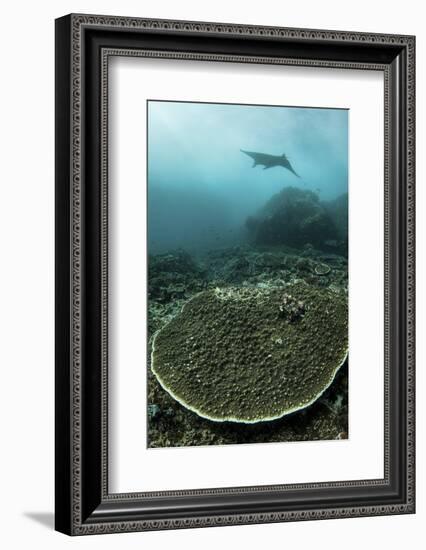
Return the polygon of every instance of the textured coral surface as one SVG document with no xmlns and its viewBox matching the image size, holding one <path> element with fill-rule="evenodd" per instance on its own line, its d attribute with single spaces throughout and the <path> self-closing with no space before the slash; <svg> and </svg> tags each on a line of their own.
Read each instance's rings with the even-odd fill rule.
<svg viewBox="0 0 426 550">
<path fill-rule="evenodd" d="M 149 259 L 149 279 L 148 326 L 149 340 L 147 373 L 148 381 L 148 447 L 166 447 L 322 440 L 348 439 L 348 359 L 340 368 L 329 388 L 311 405 L 275 420 L 252 423 L 218 422 L 206 419 L 182 405 L 163 388 L 152 371 L 150 366 L 153 338 L 156 333 L 180 313 L 184 305 L 203 290 L 238 288 L 260 289 L 279 288 L 302 282 L 319 289 L 326 289 L 337 298 L 342 297 L 346 300 L 348 279 L 347 258 L 335 252 L 320 251 L 311 245 L 307 245 L 300 251 L 285 246 L 260 248 L 248 246 L 224 247 L 189 256 L 183 250 L 176 250 L 163 254 L 151 255 Z M 280 306 L 296 319 L 304 313 L 295 300 L 280 301 Z M 326 274 L 318 275 L 317 271 L 326 265 L 330 268 Z"/>
<path fill-rule="evenodd" d="M 347 355 L 347 305 L 346 296 L 300 282 L 279 287 L 253 288 L 228 287 L 201 292 L 186 303 L 181 313 L 176 316 L 156 334 L 153 345 L 152 369 L 162 386 L 181 403 L 199 415 L 212 420 L 250 423 L 274 419 L 306 407 L 315 401 L 331 383 Z"/>
</svg>

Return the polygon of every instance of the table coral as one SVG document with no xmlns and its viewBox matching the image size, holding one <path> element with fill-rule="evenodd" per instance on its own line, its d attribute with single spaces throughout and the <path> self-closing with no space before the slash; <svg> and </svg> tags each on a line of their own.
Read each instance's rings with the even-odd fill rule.
<svg viewBox="0 0 426 550">
<path fill-rule="evenodd" d="M 275 419 L 307 407 L 317 400 L 330 385 L 347 356 L 348 336 L 347 299 L 328 290 L 316 288 L 303 282 L 277 288 L 229 287 L 201 292 L 186 303 L 180 313 L 155 334 L 150 367 L 163 388 L 180 403 L 200 416 L 215 421 L 253 423 Z M 300 308 L 299 315 L 283 315 L 283 305 Z"/>
</svg>

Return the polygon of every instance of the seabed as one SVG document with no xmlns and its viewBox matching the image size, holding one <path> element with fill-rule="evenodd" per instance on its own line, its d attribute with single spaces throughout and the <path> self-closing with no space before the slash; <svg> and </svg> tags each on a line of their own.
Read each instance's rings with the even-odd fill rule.
<svg viewBox="0 0 426 550">
<path fill-rule="evenodd" d="M 149 309 L 148 314 L 149 358 L 154 334 L 181 311 L 183 305 L 193 296 L 203 290 L 215 288 L 225 289 L 231 286 L 262 287 L 283 285 L 300 281 L 338 293 L 347 293 L 348 269 L 347 257 L 338 253 L 320 251 L 310 245 L 297 249 L 281 246 L 260 247 L 247 245 L 217 249 L 191 255 L 183 250 L 149 256 Z M 148 446 L 152 448 L 279 442 L 348 439 L 348 359 L 337 373 L 332 384 L 315 403 L 306 408 L 273 421 L 266 421 L 250 424 L 227 422 L 212 422 L 187 409 L 169 395 L 161 386 L 152 372 L 148 361 Z"/>
</svg>

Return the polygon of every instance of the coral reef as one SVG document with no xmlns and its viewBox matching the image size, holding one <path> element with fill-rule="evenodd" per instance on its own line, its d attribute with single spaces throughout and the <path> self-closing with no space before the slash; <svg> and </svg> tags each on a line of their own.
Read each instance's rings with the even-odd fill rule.
<svg viewBox="0 0 426 550">
<path fill-rule="evenodd" d="M 160 386 L 152 372 L 148 372 L 149 399 L 157 404 L 161 412 L 148 422 L 148 447 L 164 447 L 237 444 L 242 443 L 261 443 L 295 441 L 348 439 L 348 403 L 347 394 L 348 368 L 346 362 L 337 373 L 333 383 L 316 402 L 309 407 L 276 420 L 250 424 L 227 422 L 213 422 L 203 418 L 183 407 L 176 401 Z M 339 398 L 339 407 L 334 405 Z"/>
<path fill-rule="evenodd" d="M 152 348 L 151 368 L 161 384 L 176 400 L 199 415 L 212 420 L 250 423 L 274 419 L 304 408 L 313 403 L 332 382 L 337 371 L 344 362 L 347 354 L 347 304 L 345 295 L 337 294 L 301 282 L 279 287 L 255 288 L 228 287 L 209 290 L 197 294 L 183 306 L 182 312 L 165 325 L 155 336 Z"/>
<path fill-rule="evenodd" d="M 339 239 L 338 231 L 331 215 L 320 201 L 318 195 L 312 191 L 291 187 L 285 187 L 271 198 L 257 215 L 247 218 L 246 227 L 254 245 L 287 245 L 292 247 L 301 248 L 308 243 L 320 248 L 326 240 Z"/>
<path fill-rule="evenodd" d="M 297 321 L 302 319 L 306 311 L 306 305 L 304 301 L 299 300 L 291 295 L 284 292 L 281 297 L 281 302 L 279 305 L 279 310 L 282 317 L 289 323 L 293 323 Z M 279 340 L 282 341 L 281 337 Z"/>
<path fill-rule="evenodd" d="M 333 382 L 317 401 L 310 406 L 276 420 L 249 424 L 226 422 L 214 422 L 203 418 L 183 406 L 164 390 L 150 369 L 152 338 L 155 333 L 179 314 L 184 304 L 203 289 L 227 288 L 233 286 L 264 289 L 280 287 L 289 284 L 305 281 L 318 288 L 325 288 L 337 295 L 347 296 L 347 258 L 338 254 L 321 251 L 308 242 L 302 251 L 285 246 L 263 247 L 237 246 L 206 251 L 202 255 L 188 258 L 188 254 L 177 251 L 150 257 L 150 276 L 149 285 L 152 292 L 148 304 L 149 311 L 148 318 L 149 347 L 148 362 L 148 447 L 166 447 L 266 442 L 305 441 L 348 438 L 348 387 L 347 362 L 339 369 Z M 179 279 L 185 286 L 185 296 L 176 297 L 160 292 L 156 284 L 173 284 L 174 279 Z M 316 275 L 315 270 L 316 265 L 326 263 L 332 268 L 328 275 Z M 174 259 L 163 260 L 168 256 L 178 256 L 181 260 Z M 169 266 L 174 266 L 170 277 Z M 155 282 L 150 278 L 156 275 Z M 181 266 L 176 270 L 176 264 Z"/>
<path fill-rule="evenodd" d="M 341 241 L 347 241 L 348 237 L 348 193 L 344 193 L 331 201 L 324 202 L 323 204 L 326 210 L 329 214 L 332 219 L 337 230 L 337 239 Z"/>
<path fill-rule="evenodd" d="M 186 293 L 189 286 L 199 290 L 203 289 L 203 282 L 205 278 L 205 272 L 202 267 L 194 262 L 193 258 L 186 252 L 182 250 L 178 250 L 170 253 L 158 255 L 150 255 L 148 259 L 148 297 L 164 303 L 168 302 L 173 299 L 188 297 Z"/>
<path fill-rule="evenodd" d="M 329 265 L 319 263 L 321 264 L 317 264 L 314 268 L 314 272 L 318 275 L 326 275 L 330 273 L 331 269 Z"/>
<path fill-rule="evenodd" d="M 309 242 L 302 252 L 286 247 L 269 247 L 265 249 L 246 247 L 237 247 L 213 251 L 203 257 L 203 263 L 207 271 L 207 287 L 238 284 L 245 285 L 269 285 L 272 281 L 276 284 L 289 283 L 301 279 L 315 286 L 326 288 L 329 284 L 334 283 L 345 289 L 347 285 L 347 258 L 333 254 L 328 254 L 316 249 Z"/>
</svg>

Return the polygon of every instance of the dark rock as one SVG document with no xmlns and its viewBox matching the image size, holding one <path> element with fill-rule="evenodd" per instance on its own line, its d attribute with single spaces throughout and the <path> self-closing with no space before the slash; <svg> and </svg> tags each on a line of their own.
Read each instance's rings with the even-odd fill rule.
<svg viewBox="0 0 426 550">
<path fill-rule="evenodd" d="M 320 248 L 323 242 L 330 239 L 338 239 L 339 237 L 335 224 L 331 216 L 320 202 L 317 194 L 313 192 L 291 187 L 286 187 L 270 199 L 256 217 L 251 216 L 246 221 L 246 227 L 253 242 L 257 245 L 286 245 L 300 249 L 309 243 L 312 247 Z"/>
</svg>

